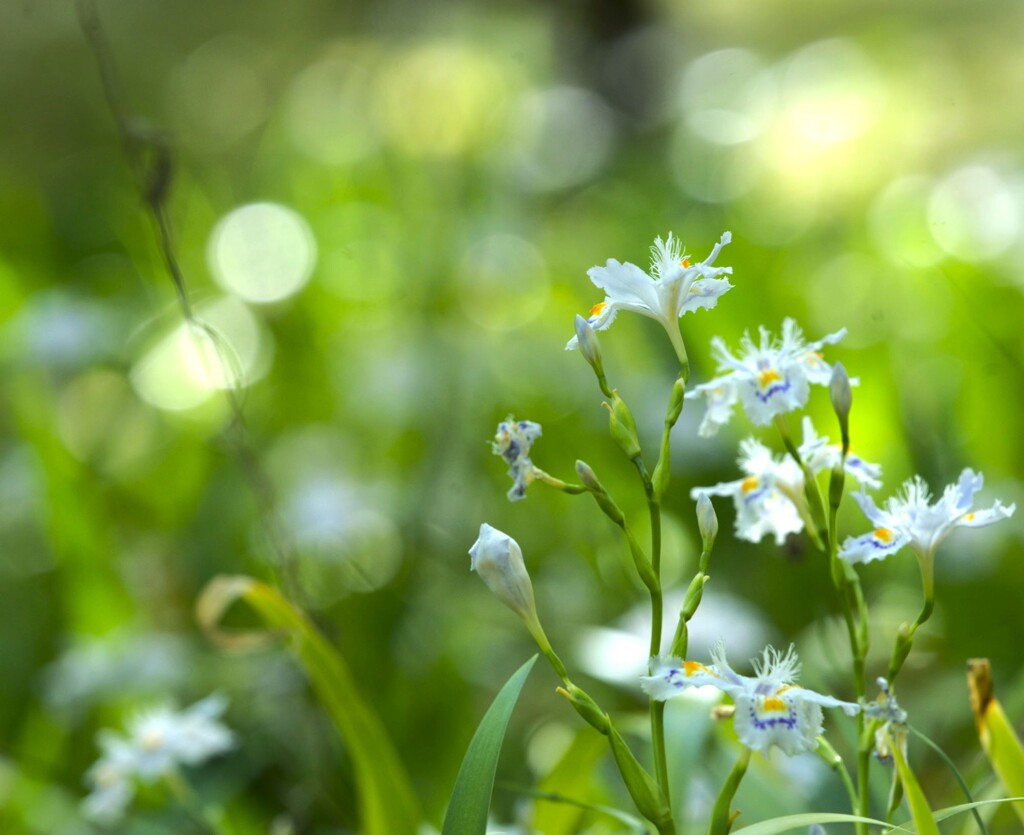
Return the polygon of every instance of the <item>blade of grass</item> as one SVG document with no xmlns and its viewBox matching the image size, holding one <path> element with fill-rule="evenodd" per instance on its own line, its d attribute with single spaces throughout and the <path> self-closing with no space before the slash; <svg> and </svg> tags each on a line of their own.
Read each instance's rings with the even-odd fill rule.
<svg viewBox="0 0 1024 835">
<path fill-rule="evenodd" d="M 245 576 L 219 576 L 210 581 L 197 601 L 196 610 L 199 623 L 214 642 L 225 647 L 244 648 L 264 645 L 273 640 L 273 633 L 225 630 L 220 625 L 223 616 L 236 601 L 243 601 L 256 611 L 271 630 L 289 640 L 291 650 L 304 668 L 318 697 L 328 712 L 345 744 L 352 760 L 361 812 L 361 831 L 369 835 L 390 835 L 416 831 L 422 817 L 405 771 L 378 716 L 362 698 L 342 658 L 304 614 L 269 585 Z"/>
<path fill-rule="evenodd" d="M 905 795 L 912 819 L 920 835 L 940 835 L 934 816 L 913 771 L 909 766 L 899 746 L 889 740 L 889 744 L 901 782 L 902 781 Z"/>
<path fill-rule="evenodd" d="M 485 835 L 497 763 L 510 717 L 528 675 L 537 659 L 536 654 L 515 672 L 502 688 L 481 721 L 470 743 L 460 769 L 444 820 L 442 835 Z"/>
<path fill-rule="evenodd" d="M 953 774 L 969 803 L 973 803 L 974 799 L 963 777 L 953 761 L 938 745 L 924 734 L 915 728 L 908 726 L 908 730 L 932 748 L 946 764 Z M 982 835 L 990 835 L 977 809 L 975 808 L 970 810 Z"/>
</svg>

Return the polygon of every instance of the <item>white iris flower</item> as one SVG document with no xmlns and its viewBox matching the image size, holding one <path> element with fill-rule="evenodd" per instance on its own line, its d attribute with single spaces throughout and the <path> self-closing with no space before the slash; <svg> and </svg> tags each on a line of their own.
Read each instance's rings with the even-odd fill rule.
<svg viewBox="0 0 1024 835">
<path fill-rule="evenodd" d="M 870 497 L 862 493 L 853 495 L 863 512 L 876 527 L 869 533 L 846 539 L 838 555 L 854 564 L 882 559 L 906 546 L 910 547 L 924 563 L 929 564 L 938 545 L 957 527 L 982 527 L 1010 517 L 1015 512 L 1015 503 L 1005 507 L 998 499 L 991 508 L 972 512 L 974 496 L 983 486 L 983 476 L 967 468 L 962 473 L 957 483 L 947 486 L 938 500 L 932 505 L 928 488 L 919 475 L 905 482 L 900 494 L 887 500 L 881 510 Z"/>
<path fill-rule="evenodd" d="M 822 732 L 822 707 L 840 707 L 849 715 L 855 715 L 861 708 L 857 705 L 801 688 L 793 683 L 799 674 L 800 664 L 792 645 L 784 655 L 771 647 L 765 648 L 761 659 L 753 662 L 755 675 L 750 677 L 736 673 L 727 662 L 724 649 L 720 644 L 711 654 L 712 665 L 704 665 L 697 662 L 670 659 L 657 665 L 651 676 L 642 677 L 642 687 L 653 699 L 664 700 L 679 695 L 689 688 L 711 685 L 727 693 L 735 702 L 734 727 L 741 742 L 750 749 L 766 754 L 774 745 L 789 756 L 818 747 L 816 739 Z"/>
<path fill-rule="evenodd" d="M 217 693 L 182 711 L 161 707 L 138 714 L 129 721 L 127 739 L 108 730 L 101 732 L 98 740 L 103 756 L 87 771 L 86 780 L 93 788 L 82 804 L 83 814 L 101 823 L 112 823 L 120 819 L 134 796 L 136 779 L 149 783 L 169 775 L 182 765 L 197 765 L 234 747 L 236 743 L 235 735 L 218 720 L 228 705 L 226 698 Z"/>
<path fill-rule="evenodd" d="M 605 299 L 591 309 L 587 320 L 594 330 L 606 330 L 620 310 L 631 311 L 658 321 L 667 331 L 680 357 L 685 357 L 677 320 L 686 312 L 714 308 L 719 297 L 733 287 L 728 280 L 719 276 L 733 273 L 731 267 L 713 267 L 721 248 L 731 242 L 731 232 L 725 232 L 704 261 L 692 265 L 678 240 L 670 233 L 665 241 L 658 237 L 651 249 L 650 273 L 631 263 L 608 259 L 604 267 L 596 266 L 587 271 L 591 281 L 606 294 Z M 577 347 L 578 340 L 575 335 L 565 347 L 571 351 Z"/>
<path fill-rule="evenodd" d="M 744 478 L 707 487 L 696 487 L 691 490 L 690 497 L 696 499 L 702 494 L 732 497 L 736 510 L 736 537 L 757 543 L 767 534 L 773 534 L 777 544 L 782 544 L 788 534 L 801 532 L 809 515 L 804 494 L 804 474 L 798 464 L 788 455 L 775 455 L 763 444 L 752 437 L 741 442 L 738 463 Z M 826 436 L 818 436 L 809 417 L 803 419 L 803 441 L 797 451 L 813 475 L 834 467 L 842 458 L 840 446 L 831 444 Z M 851 454 L 846 457 L 845 470 L 862 484 L 874 488 L 880 487 L 880 467 Z"/>
<path fill-rule="evenodd" d="M 822 358 L 819 352 L 824 345 L 838 343 L 846 334 L 845 328 L 810 343 L 805 342 L 802 332 L 793 319 L 788 318 L 783 322 L 781 339 L 773 339 L 769 331 L 761 326 L 759 343 L 755 344 L 748 333 L 742 337 L 740 354 L 735 356 L 718 336 L 711 341 L 711 353 L 718 362 L 718 370 L 728 372 L 696 387 L 685 395 L 690 399 L 705 397 L 706 412 L 698 431 L 702 437 L 712 436 L 729 421 L 737 401 L 741 402 L 748 416 L 755 425 L 768 425 L 774 417 L 802 407 L 807 404 L 810 384 L 829 386 L 832 369 Z"/>
</svg>

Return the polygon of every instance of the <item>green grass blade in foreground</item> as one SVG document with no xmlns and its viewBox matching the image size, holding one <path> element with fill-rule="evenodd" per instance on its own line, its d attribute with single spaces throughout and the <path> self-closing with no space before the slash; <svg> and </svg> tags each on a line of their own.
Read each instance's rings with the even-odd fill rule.
<svg viewBox="0 0 1024 835">
<path fill-rule="evenodd" d="M 905 758 L 898 745 L 888 740 L 899 776 L 902 781 L 905 795 L 912 819 L 919 835 L 939 835 L 939 830 L 933 814 L 914 773 L 907 763 Z"/>
<path fill-rule="evenodd" d="M 953 761 L 938 744 L 933 741 L 923 733 L 915 728 L 908 726 L 908 730 L 935 751 L 948 767 L 954 776 L 966 798 L 968 803 L 974 803 L 975 799 L 972 795 L 966 781 Z M 987 828 L 977 808 L 970 809 L 981 835 L 989 835 Z M 938 814 L 935 820 L 939 820 Z"/>
<path fill-rule="evenodd" d="M 442 835 L 484 835 L 498 759 L 510 717 L 526 679 L 536 660 L 536 655 L 520 667 L 505 684 L 484 716 L 471 741 L 460 769 L 444 820 Z"/>
<path fill-rule="evenodd" d="M 509 786 L 512 790 L 545 802 L 541 806 L 553 806 L 572 807 L 584 812 L 589 812 L 610 817 L 625 825 L 629 833 L 647 835 L 652 831 L 648 822 L 610 806 L 580 801 L 561 794 L 519 786 Z M 553 830 L 540 828 L 535 822 L 531 832 L 545 833 L 543 835 L 557 835 Z M 580 827 L 570 830 L 562 830 L 568 833 L 575 833 Z"/>
<path fill-rule="evenodd" d="M 838 813 L 803 813 L 784 816 L 756 823 L 733 831 L 732 835 L 776 835 L 800 829 L 806 831 L 812 824 L 851 823 L 863 822 L 882 827 L 884 832 L 909 833 L 914 831 L 899 825 L 889 824 L 883 821 L 854 815 Z"/>
<path fill-rule="evenodd" d="M 864 822 L 882 827 L 885 833 L 914 833 L 919 831 L 911 823 L 891 824 L 879 820 L 838 813 L 803 813 L 781 817 L 753 824 L 734 831 L 731 835 L 776 835 L 800 829 L 805 829 L 813 824 L 846 823 Z M 1022 801 L 1024 796 L 978 801 L 937 810 L 933 813 L 934 821 L 942 821 L 975 809 L 990 805 Z"/>
<path fill-rule="evenodd" d="M 244 648 L 267 644 L 282 635 L 290 639 L 291 649 L 304 668 L 321 702 L 325 707 L 344 741 L 353 764 L 361 815 L 360 831 L 369 835 L 392 835 L 415 832 L 423 818 L 404 769 L 378 716 L 361 696 L 342 658 L 304 614 L 269 585 L 246 576 L 219 576 L 210 581 L 197 602 L 197 619 L 214 642 L 226 647 Z M 221 617 L 238 599 L 246 602 L 274 632 L 233 632 L 220 628 Z"/>
</svg>

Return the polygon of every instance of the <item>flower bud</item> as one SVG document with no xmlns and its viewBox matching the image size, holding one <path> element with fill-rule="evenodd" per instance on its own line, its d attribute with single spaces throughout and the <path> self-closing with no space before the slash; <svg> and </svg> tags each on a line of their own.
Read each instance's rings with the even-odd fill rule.
<svg viewBox="0 0 1024 835">
<path fill-rule="evenodd" d="M 681 377 L 677 377 L 673 385 L 666 413 L 665 420 L 667 425 L 674 426 L 681 415 L 684 403 L 685 391 L 685 382 Z"/>
<path fill-rule="evenodd" d="M 611 436 L 631 461 L 639 458 L 641 451 L 635 423 L 628 407 L 616 391 L 613 391 L 610 405 L 606 401 L 605 405 L 609 412 L 609 428 Z"/>
<path fill-rule="evenodd" d="M 602 350 L 597 335 L 590 323 L 581 315 L 577 314 L 574 323 L 580 352 L 584 358 L 591 366 L 599 378 L 604 376 Z"/>
<path fill-rule="evenodd" d="M 469 551 L 471 558 L 471 570 L 475 570 L 491 590 L 510 608 L 529 624 L 537 621 L 536 609 L 532 584 L 524 564 L 521 549 L 513 538 L 485 523 L 481 525 L 479 537 Z"/>
<path fill-rule="evenodd" d="M 839 420 L 844 456 L 849 448 L 849 440 L 848 419 L 852 404 L 852 392 L 849 377 L 842 363 L 836 362 L 833 367 L 829 385 L 831 403 Z"/>
<path fill-rule="evenodd" d="M 605 489 L 599 480 L 592 468 L 585 462 L 581 460 L 577 460 L 575 464 L 575 470 L 583 485 L 590 491 L 596 493 L 606 493 Z"/>
<path fill-rule="evenodd" d="M 617 729 L 611 726 L 609 735 L 613 756 L 630 796 L 642 814 L 657 825 L 660 831 L 671 823 L 672 815 L 668 802 L 659 786 L 652 776 L 642 768 Z"/>
<path fill-rule="evenodd" d="M 575 685 L 570 683 L 567 687 L 557 688 L 556 692 L 563 696 L 569 701 L 580 716 L 600 733 L 608 735 L 610 727 L 610 722 L 608 717 L 587 693 Z"/>
<path fill-rule="evenodd" d="M 681 620 L 688 621 L 693 617 L 702 599 L 703 587 L 710 578 L 705 573 L 699 573 L 694 577 L 689 586 L 685 596 L 680 615 Z"/>
<path fill-rule="evenodd" d="M 704 550 L 709 551 L 713 545 L 719 530 L 717 517 L 712 503 L 707 494 L 701 493 L 698 497 L 696 507 L 698 526 L 701 535 Z"/>
<path fill-rule="evenodd" d="M 830 474 L 829 491 L 829 498 L 830 506 L 833 510 L 837 510 L 841 503 L 844 491 L 845 483 L 845 468 L 842 461 L 837 461 L 833 467 Z"/>
</svg>

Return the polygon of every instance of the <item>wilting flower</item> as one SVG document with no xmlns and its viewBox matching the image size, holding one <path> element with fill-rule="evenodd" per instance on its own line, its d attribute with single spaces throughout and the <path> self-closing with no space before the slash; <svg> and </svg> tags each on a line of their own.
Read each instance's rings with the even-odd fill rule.
<svg viewBox="0 0 1024 835">
<path fill-rule="evenodd" d="M 875 753 L 880 761 L 887 763 L 892 761 L 892 743 L 897 746 L 905 759 L 907 752 L 907 714 L 898 704 L 888 682 L 883 676 L 876 680 L 881 692 L 876 701 L 864 704 L 862 709 L 866 717 L 882 722 L 875 734 Z"/>
<path fill-rule="evenodd" d="M 525 420 L 516 421 L 510 414 L 506 420 L 498 424 L 496 435 L 492 443 L 492 449 L 495 455 L 501 456 L 509 466 L 509 474 L 514 483 L 506 495 L 510 501 L 517 501 L 525 498 L 526 489 L 536 476 L 537 471 L 529 456 L 531 446 L 542 433 L 541 424 Z"/>
<path fill-rule="evenodd" d="M 751 437 L 741 442 L 738 463 L 744 478 L 707 487 L 694 487 L 690 494 L 695 500 L 702 494 L 732 497 L 736 508 L 736 537 L 757 543 L 767 534 L 773 534 L 777 544 L 783 543 L 787 535 L 801 531 L 809 514 L 804 493 L 804 472 L 789 455 L 775 455 L 763 444 Z M 826 436 L 818 436 L 810 419 L 805 416 L 803 420 L 803 441 L 797 451 L 813 475 L 834 467 L 842 458 L 840 446 L 830 444 Z M 869 487 L 879 487 L 880 466 L 866 462 L 857 456 L 849 454 L 845 460 L 845 471 Z"/>
<path fill-rule="evenodd" d="M 667 330 L 675 346 L 680 339 L 677 321 L 685 312 L 714 308 L 718 298 L 733 286 L 720 275 L 732 273 L 731 267 L 712 267 L 722 247 L 731 242 L 731 233 L 725 232 L 705 261 L 692 265 L 677 238 L 670 233 L 665 241 L 658 237 L 651 249 L 651 265 L 649 274 L 632 263 L 608 259 L 604 267 L 596 266 L 587 271 L 592 282 L 606 293 L 605 299 L 591 309 L 587 321 L 596 330 L 606 330 L 620 310 L 632 311 L 656 320 Z M 576 349 L 579 340 L 575 335 L 567 344 L 567 350 Z"/>
<path fill-rule="evenodd" d="M 93 819 L 107 823 L 114 822 L 121 817 L 134 795 L 136 778 L 148 783 L 169 775 L 182 765 L 197 765 L 234 747 L 236 743 L 234 734 L 218 721 L 227 706 L 227 699 L 216 693 L 182 711 L 161 707 L 138 714 L 129 721 L 127 739 L 110 731 L 101 731 L 98 740 L 103 755 L 85 775 L 93 790 L 83 802 L 83 812 Z"/>
<path fill-rule="evenodd" d="M 754 662 L 754 677 L 739 675 L 728 664 L 723 647 L 719 645 L 711 653 L 712 665 L 674 659 L 658 664 L 652 674 L 641 679 L 643 689 L 656 700 L 664 700 L 680 694 L 690 687 L 712 685 L 727 693 L 735 702 L 734 726 L 740 741 L 750 749 L 766 754 L 773 744 L 789 755 L 815 749 L 822 730 L 822 707 L 840 707 L 849 715 L 855 715 L 860 710 L 860 706 L 801 688 L 793 683 L 799 673 L 800 664 L 792 645 L 784 655 L 771 647 L 766 647 L 760 660 Z"/>
<path fill-rule="evenodd" d="M 697 387 L 686 395 L 690 399 L 705 397 L 706 412 L 698 431 L 702 437 L 712 436 L 730 419 L 737 401 L 741 402 L 754 425 L 767 425 L 774 417 L 804 406 L 808 400 L 810 383 L 828 386 L 831 378 L 831 366 L 823 360 L 819 352 L 824 345 L 837 343 L 846 335 L 845 328 L 810 343 L 805 342 L 802 332 L 793 319 L 788 318 L 783 321 L 781 338 L 773 339 L 767 329 L 760 327 L 760 344 L 755 344 L 748 333 L 742 337 L 740 356 L 733 355 L 718 336 L 711 341 L 711 353 L 719 363 L 718 369 L 727 373 Z"/>
<path fill-rule="evenodd" d="M 879 508 L 871 497 L 862 492 L 853 496 L 864 513 L 876 527 L 869 533 L 846 539 L 838 555 L 854 564 L 881 559 L 908 545 L 924 564 L 929 565 L 937 547 L 956 527 L 982 527 L 1009 517 L 1015 512 L 1015 503 L 1004 507 L 998 499 L 991 508 L 971 511 L 974 495 L 983 487 L 983 476 L 967 467 L 962 473 L 957 483 L 947 486 L 939 499 L 931 505 L 928 487 L 919 475 L 904 483 L 901 494 L 887 500 L 883 509 Z"/>
</svg>

